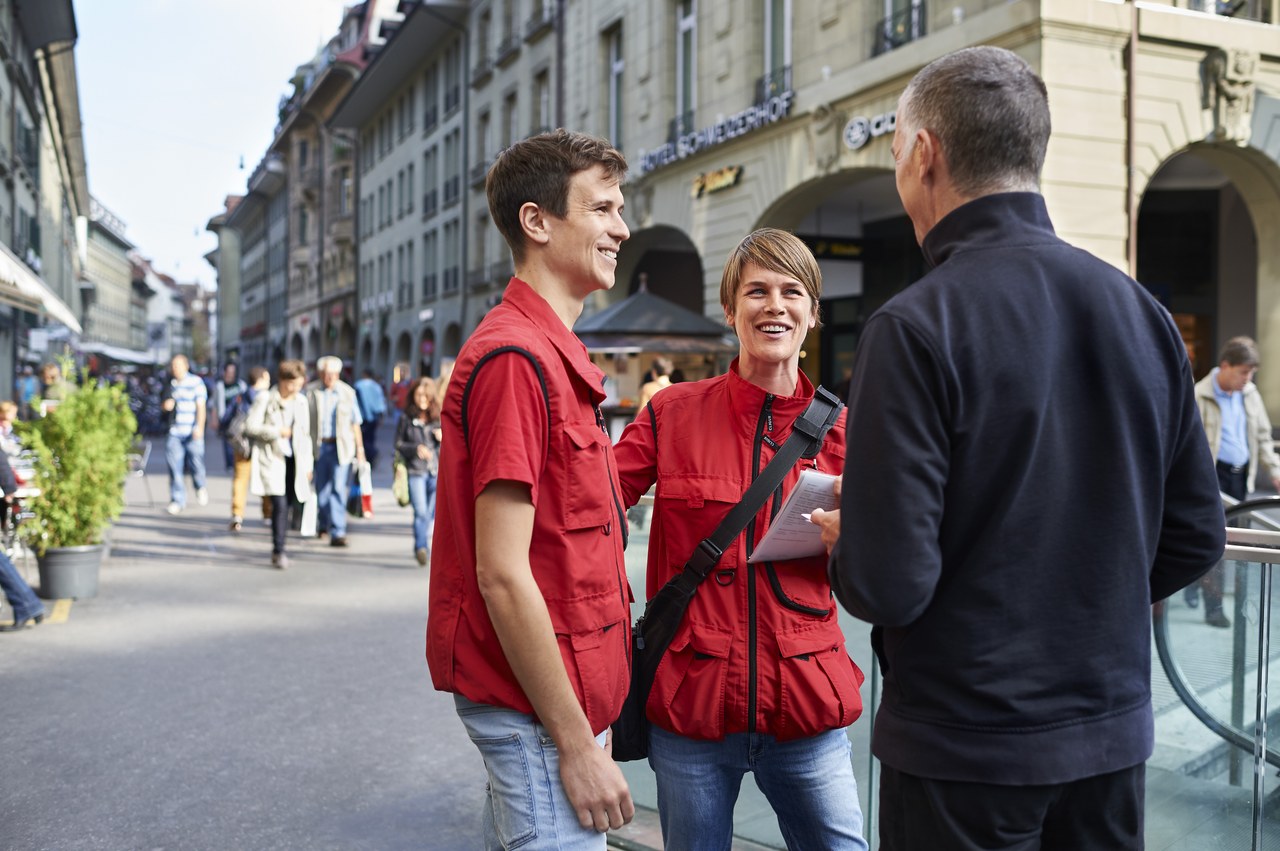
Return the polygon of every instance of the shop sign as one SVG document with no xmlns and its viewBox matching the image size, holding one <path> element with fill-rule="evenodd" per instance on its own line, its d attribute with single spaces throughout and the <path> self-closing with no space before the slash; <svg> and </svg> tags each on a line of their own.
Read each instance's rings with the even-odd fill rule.
<svg viewBox="0 0 1280 851">
<path fill-rule="evenodd" d="M 877 115 L 870 118 L 859 116 L 852 118 L 846 125 L 843 132 L 843 138 L 846 146 L 852 150 L 859 150 L 872 139 L 879 136 L 892 133 L 896 126 L 896 111 Z"/>
<path fill-rule="evenodd" d="M 676 162 L 705 150 L 779 121 L 789 114 L 794 100 L 794 91 L 789 89 L 704 128 L 681 136 L 652 151 L 640 150 L 638 172 L 643 175 L 656 169 Z"/>
<path fill-rule="evenodd" d="M 739 183 L 743 168 L 740 164 L 725 167 L 696 176 L 692 182 L 691 197 L 697 198 L 734 187 Z"/>
</svg>

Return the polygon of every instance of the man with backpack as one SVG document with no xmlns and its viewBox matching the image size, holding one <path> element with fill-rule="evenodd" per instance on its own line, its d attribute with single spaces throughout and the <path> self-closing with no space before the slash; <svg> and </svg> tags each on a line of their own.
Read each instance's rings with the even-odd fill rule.
<svg viewBox="0 0 1280 851">
<path fill-rule="evenodd" d="M 249 386 L 228 399 L 223 417 L 220 422 L 220 430 L 226 447 L 233 459 L 233 469 L 230 531 L 235 532 L 241 531 L 251 475 L 251 444 L 245 429 L 248 412 L 257 393 L 270 388 L 270 374 L 264 367 L 256 366 L 248 370 Z"/>
</svg>

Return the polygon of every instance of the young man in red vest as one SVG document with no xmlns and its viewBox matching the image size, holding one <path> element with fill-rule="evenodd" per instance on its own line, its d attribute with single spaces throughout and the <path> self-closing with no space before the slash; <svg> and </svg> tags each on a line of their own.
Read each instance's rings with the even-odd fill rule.
<svg viewBox="0 0 1280 851">
<path fill-rule="evenodd" d="M 617 468 L 599 410 L 604 377 L 571 330 L 588 295 L 614 286 L 618 249 L 630 233 L 622 218 L 624 157 L 602 140 L 560 130 L 517 142 L 497 158 L 485 181 L 491 216 L 512 250 L 515 272 L 500 305 L 488 314 L 461 350 L 445 396 L 426 652 L 435 688 L 453 692 L 459 715 L 484 758 L 490 780 L 484 812 L 485 847 L 605 848 L 604 831 L 630 822 L 634 809 L 627 784 L 610 755 L 608 733 L 628 690 L 629 591 L 623 557 L 626 523 L 618 498 Z"/>
</svg>

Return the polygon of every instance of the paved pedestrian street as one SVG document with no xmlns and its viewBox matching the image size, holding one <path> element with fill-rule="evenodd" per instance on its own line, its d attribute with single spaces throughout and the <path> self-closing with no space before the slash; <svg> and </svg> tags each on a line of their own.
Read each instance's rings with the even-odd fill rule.
<svg viewBox="0 0 1280 851">
<path fill-rule="evenodd" d="M 0 634 L 0 707 L 4 737 L 0 749 L 0 849 L 452 849 L 473 845 L 484 779 L 482 765 L 454 713 L 451 698 L 432 689 L 423 653 L 428 574 L 413 559 L 409 509 L 396 506 L 389 492 L 390 469 L 378 470 L 374 519 L 352 520 L 348 550 L 290 538 L 291 568 L 283 572 L 270 568 L 270 536 L 252 499 L 242 534 L 228 532 L 230 481 L 222 470 L 220 445 L 209 440 L 211 502 L 172 518 L 165 514 L 167 483 L 161 452 L 153 452 L 148 478 L 156 504 L 148 506 L 142 479 L 127 483 L 130 505 L 112 532 L 112 551 L 93 600 L 45 602 L 54 616 L 26 632 Z M 23 571 L 37 584 L 34 558 Z"/>
</svg>

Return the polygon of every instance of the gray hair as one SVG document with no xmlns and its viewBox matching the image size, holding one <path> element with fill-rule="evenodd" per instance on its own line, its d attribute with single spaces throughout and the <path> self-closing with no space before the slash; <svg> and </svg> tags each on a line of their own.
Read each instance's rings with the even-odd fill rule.
<svg viewBox="0 0 1280 851">
<path fill-rule="evenodd" d="M 316 365 L 317 372 L 321 374 L 332 373 L 340 373 L 343 367 L 343 362 L 340 357 L 332 356 L 322 356 L 317 360 Z"/>
<path fill-rule="evenodd" d="M 896 120 L 905 142 L 904 155 L 910 151 L 917 131 L 924 128 L 937 137 L 957 191 L 967 197 L 1009 191 L 1037 191 L 1051 129 L 1046 86 L 1027 62 L 1009 50 L 986 45 L 958 50 L 930 63 L 915 76 L 901 97 Z"/>
</svg>

